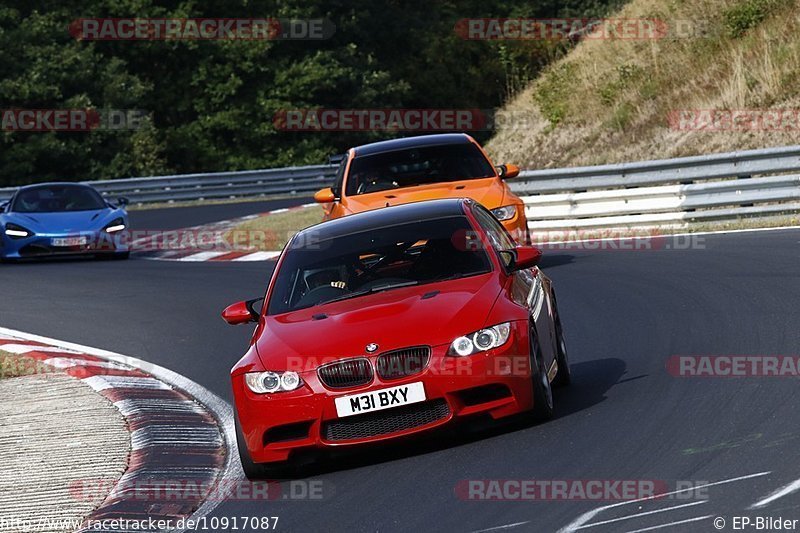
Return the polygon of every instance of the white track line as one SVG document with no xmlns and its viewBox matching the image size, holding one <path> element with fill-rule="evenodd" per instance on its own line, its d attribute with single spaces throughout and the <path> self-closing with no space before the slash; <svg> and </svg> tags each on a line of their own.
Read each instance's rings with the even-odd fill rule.
<svg viewBox="0 0 800 533">
<path fill-rule="evenodd" d="M 279 251 L 259 251 L 261 252 L 256 252 L 246 255 L 231 260 L 235 262 L 254 261 L 262 261 L 272 259 L 279 256 L 281 252 Z"/>
<path fill-rule="evenodd" d="M 787 485 L 777 490 L 772 493 L 749 507 L 749 509 L 758 509 L 764 507 L 774 501 L 788 495 L 800 490 L 800 478 Z"/>
<path fill-rule="evenodd" d="M 31 341 L 35 341 L 77 351 L 112 361 L 118 361 L 144 371 L 188 394 L 196 399 L 214 414 L 223 430 L 223 435 L 227 451 L 224 467 L 220 478 L 225 479 L 225 483 L 235 483 L 245 478 L 238 457 L 233 419 L 233 410 L 230 404 L 206 388 L 184 376 L 166 368 L 132 357 L 109 351 L 2 327 L 0 327 L 0 336 L 6 335 Z M 220 498 L 212 498 L 204 501 L 191 517 L 195 521 L 207 515 L 224 501 Z"/>
<path fill-rule="evenodd" d="M 647 497 L 621 502 L 600 507 L 589 511 L 581 515 L 571 523 L 558 530 L 558 533 L 569 533 L 577 530 L 598 514 L 606 510 L 644 501 L 648 501 L 704 488 L 726 484 L 769 475 L 771 471 L 762 472 L 700 485 Z"/>
<path fill-rule="evenodd" d="M 530 521 L 525 521 L 499 526 L 493 527 L 485 529 L 474 531 L 471 533 L 487 533 L 485 532 L 504 530 L 516 527 L 530 523 Z"/>
<path fill-rule="evenodd" d="M 577 529 L 585 529 L 631 519 L 666 512 L 674 510 L 708 503 L 708 500 L 699 501 L 656 510 L 639 513 L 592 523 L 576 528 Z"/>
<path fill-rule="evenodd" d="M 669 233 L 646 235 L 628 235 L 622 234 L 612 237 L 582 239 L 566 241 L 559 241 L 533 242 L 534 246 L 583 243 L 594 242 L 601 242 L 627 240 L 639 240 L 656 239 L 670 237 L 700 236 L 730 234 L 785 230 L 800 230 L 800 226 L 781 226 L 772 228 L 760 228 L 729 230 L 723 230 L 699 232 Z M 600 228 L 600 231 L 607 229 L 613 231 L 615 228 Z M 534 232 L 531 236 L 535 236 Z"/>
<path fill-rule="evenodd" d="M 635 530 L 626 533 L 640 533 L 668 527 L 690 523 L 699 521 L 706 520 L 713 517 L 713 515 L 707 515 L 698 517 L 669 523 L 649 527 Z"/>
<path fill-rule="evenodd" d="M 3 350 L 7 352 L 18 354 L 23 354 L 31 352 L 54 353 L 79 353 L 71 350 L 69 351 L 50 346 L 44 346 L 21 344 L 10 342 L 12 343 L 3 344 Z"/>
<path fill-rule="evenodd" d="M 183 257 L 174 259 L 177 261 L 192 262 L 207 261 L 214 258 L 230 253 L 226 251 L 203 251 L 205 252 L 200 252 Z"/>
</svg>

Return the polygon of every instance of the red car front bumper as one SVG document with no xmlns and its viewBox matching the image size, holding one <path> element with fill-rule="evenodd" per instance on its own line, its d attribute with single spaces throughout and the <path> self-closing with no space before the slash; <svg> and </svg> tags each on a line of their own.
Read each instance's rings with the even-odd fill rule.
<svg viewBox="0 0 800 533">
<path fill-rule="evenodd" d="M 255 394 L 246 387 L 243 373 L 233 377 L 233 392 L 242 433 L 252 461 L 258 463 L 286 461 L 296 451 L 379 442 L 433 429 L 460 418 L 484 413 L 496 419 L 519 413 L 533 408 L 533 402 L 527 322 L 514 322 L 509 340 L 500 348 L 466 357 L 451 357 L 446 355 L 449 345 L 433 346 L 428 365 L 419 373 L 399 379 L 384 381 L 376 374 L 369 385 L 334 391 L 323 386 L 315 370 L 301 373 L 304 385 L 296 391 L 271 394 Z M 425 401 L 341 418 L 337 414 L 335 398 L 388 388 L 421 381 L 425 392 Z M 369 358 L 374 367 L 377 354 Z"/>
</svg>

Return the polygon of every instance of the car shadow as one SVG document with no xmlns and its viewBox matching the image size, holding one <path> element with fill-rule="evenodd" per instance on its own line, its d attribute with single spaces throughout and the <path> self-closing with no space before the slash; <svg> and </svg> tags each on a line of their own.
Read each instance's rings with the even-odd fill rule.
<svg viewBox="0 0 800 533">
<path fill-rule="evenodd" d="M 79 255 L 29 257 L 25 258 L 4 259 L 0 260 L 1 266 L 8 266 L 29 267 L 45 265 L 85 262 L 95 262 L 100 263 L 114 261 L 111 257 L 96 256 L 91 254 Z"/>
<path fill-rule="evenodd" d="M 536 423 L 527 413 L 499 421 L 494 421 L 487 418 L 477 418 L 465 423 L 454 425 L 422 435 L 408 437 L 394 442 L 337 450 L 326 454 L 313 463 L 303 467 L 291 477 L 295 479 L 384 463 L 464 445 L 547 423 Z M 615 357 L 571 364 L 572 384 L 568 387 L 554 389 L 555 420 L 561 419 L 589 408 L 605 400 L 607 391 L 620 381 L 626 372 L 625 362 Z"/>
</svg>

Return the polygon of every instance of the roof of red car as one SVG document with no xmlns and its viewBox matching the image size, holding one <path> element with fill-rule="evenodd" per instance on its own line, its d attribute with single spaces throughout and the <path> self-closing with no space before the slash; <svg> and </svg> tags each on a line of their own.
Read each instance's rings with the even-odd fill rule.
<svg viewBox="0 0 800 533">
<path fill-rule="evenodd" d="M 299 242 L 303 243 L 329 239 L 340 236 L 403 223 L 464 215 L 464 205 L 473 201 L 467 198 L 448 198 L 415 202 L 371 210 L 320 223 L 300 231 L 295 238 Z"/>
</svg>

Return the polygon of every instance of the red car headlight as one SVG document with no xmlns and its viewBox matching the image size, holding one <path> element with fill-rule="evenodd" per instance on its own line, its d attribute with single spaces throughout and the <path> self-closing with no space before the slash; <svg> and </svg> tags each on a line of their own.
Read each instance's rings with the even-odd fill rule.
<svg viewBox="0 0 800 533">
<path fill-rule="evenodd" d="M 454 356 L 466 356 L 501 346 L 507 342 L 510 336 L 511 326 L 509 322 L 506 322 L 487 328 L 457 338 L 452 342 L 447 355 Z"/>
<path fill-rule="evenodd" d="M 253 372 L 245 374 L 245 382 L 248 388 L 254 393 L 261 394 L 280 392 L 286 392 L 295 390 L 303 384 L 302 380 L 296 372 L 290 371 L 280 373 L 276 372 L 267 371 L 265 372 Z"/>
</svg>

